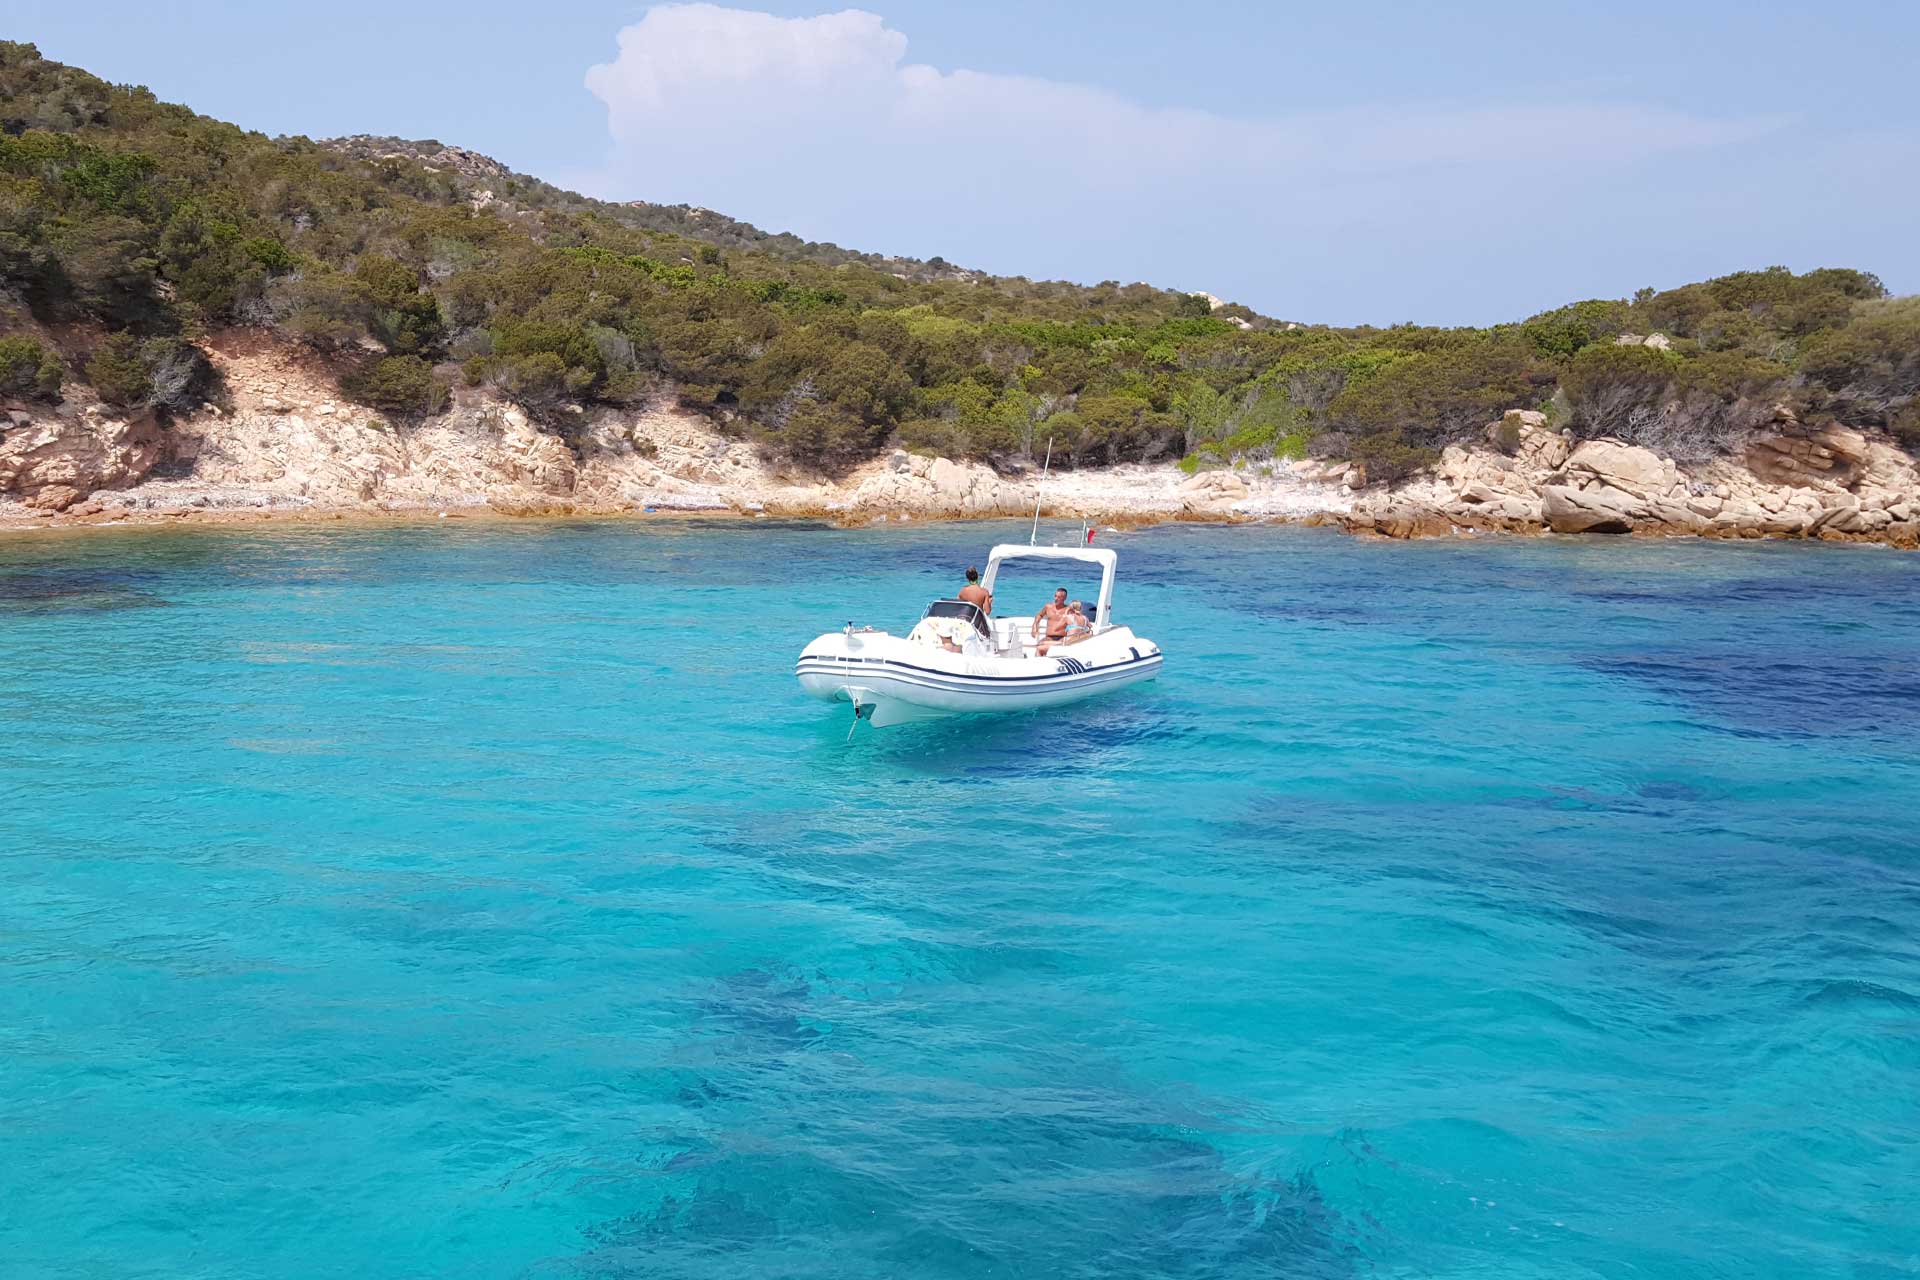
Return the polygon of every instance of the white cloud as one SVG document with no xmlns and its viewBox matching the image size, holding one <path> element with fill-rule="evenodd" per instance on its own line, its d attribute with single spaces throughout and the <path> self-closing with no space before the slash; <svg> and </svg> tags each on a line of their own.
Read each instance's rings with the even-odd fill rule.
<svg viewBox="0 0 1920 1280">
<path fill-rule="evenodd" d="M 655 7 L 619 33 L 617 58 L 587 72 L 586 86 L 605 103 L 614 148 L 597 194 L 705 205 L 761 225 L 860 248 L 946 258 L 1013 274 L 1135 278 L 1235 295 L 1289 312 L 1290 280 L 1313 278 L 1328 288 L 1325 237 L 1363 227 L 1390 240 L 1383 248 L 1441 247 L 1451 234 L 1499 235 L 1503 219 L 1550 216 L 1551 185 L 1754 138 L 1778 122 L 1716 119 L 1631 104 L 1520 103 L 1495 106 L 1393 106 L 1256 119 L 1145 106 L 1098 87 L 970 70 L 945 71 L 906 61 L 907 37 L 859 9 L 797 20 L 700 3 Z M 1365 253 L 1365 241 L 1347 241 L 1340 253 Z"/>
</svg>

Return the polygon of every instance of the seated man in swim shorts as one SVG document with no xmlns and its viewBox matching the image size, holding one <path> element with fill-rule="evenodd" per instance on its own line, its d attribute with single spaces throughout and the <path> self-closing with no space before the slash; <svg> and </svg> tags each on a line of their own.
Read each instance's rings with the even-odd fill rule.
<svg viewBox="0 0 1920 1280">
<path fill-rule="evenodd" d="M 1056 589 L 1053 600 L 1045 605 L 1036 613 L 1030 633 L 1038 642 L 1035 653 L 1044 656 L 1053 645 L 1064 643 L 1069 629 L 1070 612 L 1067 605 L 1067 589 L 1063 587 Z M 1043 625 L 1045 630 L 1045 638 L 1041 640 Z"/>
</svg>

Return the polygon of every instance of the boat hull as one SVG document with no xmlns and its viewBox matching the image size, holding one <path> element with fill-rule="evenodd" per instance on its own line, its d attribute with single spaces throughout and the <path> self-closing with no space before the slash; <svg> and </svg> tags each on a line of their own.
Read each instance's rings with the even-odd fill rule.
<svg viewBox="0 0 1920 1280">
<path fill-rule="evenodd" d="M 1014 713 L 1065 705 L 1155 678 L 1164 662 L 1158 646 L 1118 627 L 1081 644 L 1056 648 L 1045 656 L 997 657 L 991 655 L 951 653 L 883 633 L 826 633 L 807 647 L 795 666 L 803 691 L 823 700 L 848 702 L 877 726 L 956 715 Z"/>
</svg>

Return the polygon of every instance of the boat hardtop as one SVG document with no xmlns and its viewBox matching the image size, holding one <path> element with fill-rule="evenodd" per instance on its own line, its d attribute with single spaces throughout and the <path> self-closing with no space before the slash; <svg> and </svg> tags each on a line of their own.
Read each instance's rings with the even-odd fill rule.
<svg viewBox="0 0 1920 1280">
<path fill-rule="evenodd" d="M 1065 704 L 1155 677 L 1163 663 L 1159 646 L 1111 620 L 1118 555 L 1109 548 L 1000 545 L 993 547 L 980 585 L 993 596 L 1002 566 L 1011 561 L 1066 561 L 1099 566 L 1102 581 L 1086 631 L 1066 640 L 1037 636 L 1033 616 L 991 616 L 977 604 L 953 598 L 935 599 L 905 636 L 848 623 L 842 630 L 823 634 L 805 648 L 795 669 L 804 690 L 818 698 L 852 703 L 856 719 L 868 718 L 875 726 L 968 713 L 1022 711 Z"/>
</svg>

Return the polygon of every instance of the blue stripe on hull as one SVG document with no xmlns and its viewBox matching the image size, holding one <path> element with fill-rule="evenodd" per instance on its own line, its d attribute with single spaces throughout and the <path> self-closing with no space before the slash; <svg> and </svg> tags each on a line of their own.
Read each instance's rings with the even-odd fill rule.
<svg viewBox="0 0 1920 1280">
<path fill-rule="evenodd" d="M 806 659 L 797 666 L 796 675 L 826 676 L 858 687 L 863 681 L 885 681 L 906 686 L 967 695 L 981 700 L 1019 702 L 1036 695 L 1095 689 L 1112 684 L 1151 678 L 1162 664 L 1157 656 L 1077 674 L 1017 678 L 1020 683 L 1009 688 L 1006 677 L 968 677 L 892 662 L 852 665 L 829 659 Z M 1000 683 L 982 685 L 983 680 Z"/>
<path fill-rule="evenodd" d="M 1148 655 L 1101 667 L 1090 667 L 1076 663 L 1079 671 L 1064 671 L 1032 676 L 1001 676 L 968 674 L 922 667 L 892 659 L 858 660 L 830 657 L 802 657 L 796 665 L 796 674 L 808 671 L 815 673 L 853 676 L 865 673 L 884 672 L 888 674 L 903 672 L 945 680 L 961 681 L 964 688 L 977 687 L 982 681 L 1002 685 L 1025 685 L 1038 688 L 1054 687 L 1048 681 L 1068 685 L 1081 676 L 1129 669 L 1144 665 L 1157 666 L 1163 661 L 1161 655 Z"/>
</svg>

